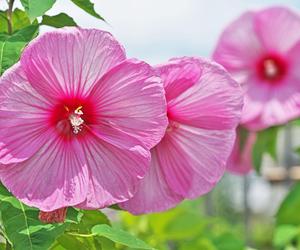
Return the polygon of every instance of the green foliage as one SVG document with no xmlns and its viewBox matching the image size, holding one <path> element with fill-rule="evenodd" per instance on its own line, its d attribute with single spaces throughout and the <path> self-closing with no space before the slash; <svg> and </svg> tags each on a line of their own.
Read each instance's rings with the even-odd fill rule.
<svg viewBox="0 0 300 250">
<path fill-rule="evenodd" d="M 299 225 L 300 227 L 300 218 L 299 214 L 300 210 L 300 183 L 296 183 L 292 189 L 282 203 L 277 213 L 276 220 L 277 220 L 277 224 L 284 224 Z"/>
<path fill-rule="evenodd" d="M 116 243 L 117 243 L 136 249 L 154 249 L 142 241 L 138 239 L 126 232 L 122 230 L 114 228 L 104 224 L 101 225 L 97 225 L 92 228 L 92 233 L 95 235 L 104 237 Z"/>
<path fill-rule="evenodd" d="M 0 206 L 1 224 L 3 227 L 3 233 L 5 237 L 11 244 L 15 250 L 34 249 L 38 250 L 50 247 L 57 237 L 63 233 L 70 223 L 76 223 L 79 218 L 76 211 L 73 209 L 68 210 L 68 219 L 66 223 L 62 224 L 42 224 L 38 219 L 38 210 L 34 208 L 31 208 L 23 204 L 13 196 L 1 185 L 0 188 Z"/>
<path fill-rule="evenodd" d="M 141 216 L 134 216 L 124 212 L 122 214 L 122 226 L 127 230 L 141 238 L 156 248 L 162 250 L 176 249 L 179 250 L 192 250 L 196 249 L 211 250 L 244 250 L 245 245 L 242 234 L 239 234 L 236 226 L 229 225 L 224 219 L 204 216 L 202 211 L 201 211 L 199 202 L 195 201 L 196 202 L 187 202 L 182 204 L 176 208 L 163 213 L 145 215 Z"/>
<path fill-rule="evenodd" d="M 12 29 L 13 33 L 27 26 L 31 25 L 30 19 L 29 18 L 26 12 L 17 8 L 12 13 Z M 0 32 L 7 33 L 8 33 L 8 26 L 7 11 L 0 11 Z"/>
<path fill-rule="evenodd" d="M 44 13 L 50 9 L 56 1 L 57 0 L 21 0 L 21 2 L 31 21 L 32 21 L 37 17 L 44 15 Z"/>
<path fill-rule="evenodd" d="M 41 24 L 50 26 L 54 27 L 59 28 L 67 26 L 77 26 L 76 22 L 73 19 L 73 18 L 64 13 L 60 13 L 60 14 L 53 16 L 44 15 L 42 20 Z"/>
<path fill-rule="evenodd" d="M 18 61 L 22 50 L 38 33 L 38 25 L 30 25 L 13 33 L 11 36 L 4 33 L 0 33 L 0 74 L 1 74 L 7 69 Z"/>
<path fill-rule="evenodd" d="M 272 158 L 276 160 L 276 153 L 277 139 L 278 127 L 271 127 L 271 128 L 261 131 L 257 133 L 257 139 L 253 148 L 252 155 L 253 163 L 256 170 L 258 172 L 260 171 L 262 159 L 265 153 L 269 154 Z"/>
<path fill-rule="evenodd" d="M 71 0 L 71 1 L 83 10 L 93 16 L 99 19 L 104 20 L 104 18 L 99 15 L 95 10 L 94 8 L 94 4 L 89 0 Z"/>
<path fill-rule="evenodd" d="M 299 235 L 300 231 L 299 227 L 292 225 L 281 225 L 277 227 L 275 232 L 273 242 L 275 247 L 283 247 L 287 245 L 292 241 Z"/>
</svg>

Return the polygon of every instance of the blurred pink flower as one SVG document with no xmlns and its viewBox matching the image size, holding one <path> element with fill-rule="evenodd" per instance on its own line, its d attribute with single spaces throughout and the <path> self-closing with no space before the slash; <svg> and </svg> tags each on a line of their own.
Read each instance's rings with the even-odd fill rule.
<svg viewBox="0 0 300 250">
<path fill-rule="evenodd" d="M 227 170 L 232 173 L 235 174 L 239 175 L 243 175 L 247 174 L 253 170 L 252 157 L 252 150 L 256 140 L 256 133 L 254 132 L 243 132 L 240 127 L 237 130 L 237 135 L 236 140 L 234 144 L 233 150 L 227 164 Z"/>
<path fill-rule="evenodd" d="M 264 10 L 255 12 L 251 11 L 247 12 L 227 27 L 221 36 L 213 56 L 216 61 L 224 66 L 234 77 L 238 82 L 242 83 L 245 91 L 245 103 L 241 123 L 250 130 L 258 130 L 279 124 L 283 124 L 292 119 L 297 118 L 300 114 L 300 27 L 300 15 L 286 8 L 280 7 L 273 7 Z"/>
<path fill-rule="evenodd" d="M 119 205 L 134 214 L 163 211 L 172 207 L 185 198 L 193 199 L 210 191 L 224 174 L 226 162 L 231 152 L 235 138 L 235 129 L 240 120 L 242 105 L 242 92 L 239 86 L 222 67 L 214 63 L 195 58 L 182 58 L 171 60 L 166 64 L 158 66 L 157 70 L 164 81 L 168 110 L 169 125 L 162 140 L 151 152 L 152 158 L 150 170 L 142 181 L 139 190 L 132 199 Z"/>
<path fill-rule="evenodd" d="M 28 205 L 35 206 L 44 211 L 50 211 L 69 206 L 76 206 L 82 208 L 99 208 L 127 200 L 135 192 L 137 184 L 147 171 L 150 160 L 149 148 L 157 144 L 163 135 L 167 125 L 165 96 L 161 80 L 150 66 L 137 60 L 126 60 L 123 49 L 109 33 L 98 30 L 91 30 L 72 28 L 67 28 L 44 34 L 34 41 L 25 49 L 20 62 L 5 73 L 0 82 L 0 180 L 15 196 Z"/>
</svg>

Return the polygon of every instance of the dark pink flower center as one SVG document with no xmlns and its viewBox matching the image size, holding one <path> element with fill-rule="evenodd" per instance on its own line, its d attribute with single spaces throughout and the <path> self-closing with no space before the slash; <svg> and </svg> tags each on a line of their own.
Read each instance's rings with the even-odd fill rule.
<svg viewBox="0 0 300 250">
<path fill-rule="evenodd" d="M 81 136 L 86 133 L 87 125 L 95 123 L 95 115 L 94 108 L 93 104 L 89 101 L 85 99 L 81 98 L 63 98 L 52 108 L 50 120 L 51 125 L 55 127 L 59 134 L 69 139 L 75 136 Z"/>
<path fill-rule="evenodd" d="M 257 71 L 258 75 L 261 79 L 270 83 L 276 83 L 283 79 L 286 75 L 288 69 L 286 60 L 281 56 L 276 54 L 270 54 L 268 55 L 263 57 L 258 61 L 257 66 Z"/>
<path fill-rule="evenodd" d="M 167 115 L 169 123 L 167 127 L 166 132 L 170 132 L 176 130 L 174 129 L 178 129 L 180 125 L 179 124 L 179 123 L 173 120 L 173 116 L 171 112 L 168 109 L 167 114 Z"/>
</svg>

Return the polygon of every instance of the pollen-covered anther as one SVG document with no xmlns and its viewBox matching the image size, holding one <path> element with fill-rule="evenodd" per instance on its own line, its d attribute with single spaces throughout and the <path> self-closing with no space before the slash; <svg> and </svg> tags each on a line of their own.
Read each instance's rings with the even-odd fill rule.
<svg viewBox="0 0 300 250">
<path fill-rule="evenodd" d="M 69 117 L 70 122 L 73 129 L 73 133 L 76 134 L 77 134 L 82 130 L 82 126 L 84 123 L 84 121 L 81 116 L 83 115 L 82 106 L 79 106 Z"/>
</svg>

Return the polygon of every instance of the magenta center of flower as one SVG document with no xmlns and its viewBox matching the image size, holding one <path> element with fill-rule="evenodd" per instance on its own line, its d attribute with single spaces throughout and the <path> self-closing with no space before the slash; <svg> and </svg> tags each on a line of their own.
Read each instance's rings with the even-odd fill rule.
<svg viewBox="0 0 300 250">
<path fill-rule="evenodd" d="M 54 126 L 59 134 L 67 138 L 71 138 L 75 136 L 83 135 L 86 131 L 88 125 L 94 123 L 95 118 L 95 114 L 94 109 L 92 103 L 84 99 L 78 98 L 64 98 L 57 103 L 54 107 L 51 113 L 50 122 L 52 126 Z"/>
<path fill-rule="evenodd" d="M 264 57 L 258 61 L 257 66 L 257 72 L 260 78 L 265 81 L 272 83 L 275 83 L 281 80 L 286 76 L 287 72 L 287 63 L 285 59 L 280 56 L 275 54 L 271 54 Z"/>
</svg>

